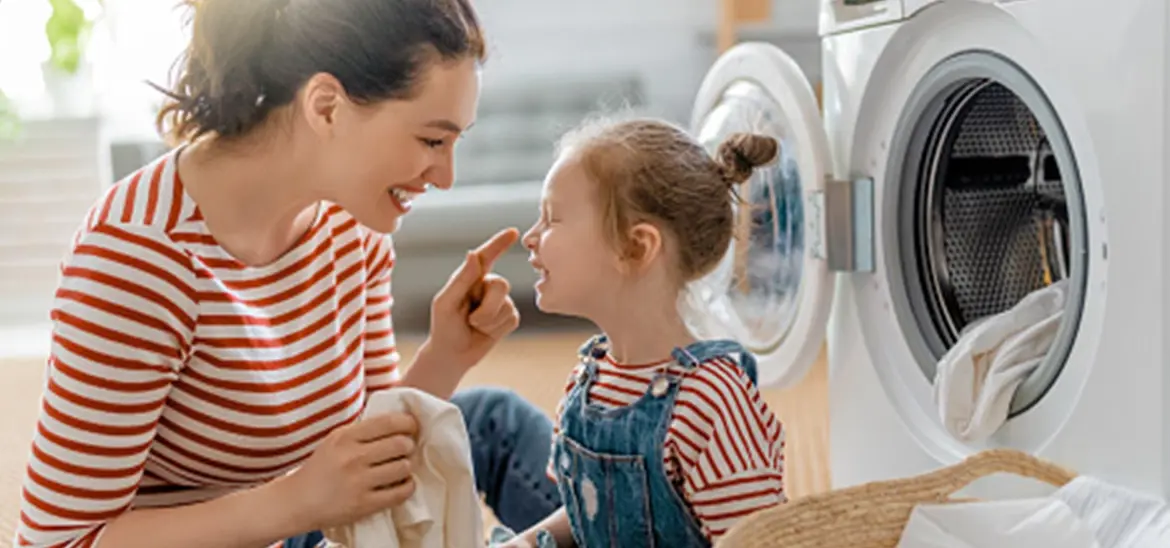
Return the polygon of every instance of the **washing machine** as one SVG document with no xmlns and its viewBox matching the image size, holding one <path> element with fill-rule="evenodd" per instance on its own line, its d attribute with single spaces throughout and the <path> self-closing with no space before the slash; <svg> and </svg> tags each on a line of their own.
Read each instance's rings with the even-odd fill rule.
<svg viewBox="0 0 1170 548">
<path fill-rule="evenodd" d="M 719 57 L 700 86 L 692 118 L 693 129 L 709 147 L 736 130 L 770 133 L 782 142 L 781 159 L 739 188 L 741 231 L 717 270 L 691 287 L 692 325 L 697 334 L 737 337 L 759 355 L 763 386 L 791 386 L 801 379 L 829 340 L 831 474 L 834 487 L 919 474 L 992 447 L 1017 448 L 1115 483 L 1170 496 L 1170 376 L 1166 375 L 1169 325 L 1167 147 L 1168 10 L 1164 0 L 821 0 L 823 105 L 798 66 L 781 48 L 763 43 L 740 44 Z M 976 442 L 959 440 L 943 427 L 931 387 L 938 361 L 972 323 L 1009 309 L 1033 291 L 1063 278 L 1069 286 L 1060 329 L 1044 360 L 1015 393 L 1007 422 L 990 438 Z M 972 496 L 1031 494 L 1037 485 L 998 477 L 971 487 Z"/>
</svg>

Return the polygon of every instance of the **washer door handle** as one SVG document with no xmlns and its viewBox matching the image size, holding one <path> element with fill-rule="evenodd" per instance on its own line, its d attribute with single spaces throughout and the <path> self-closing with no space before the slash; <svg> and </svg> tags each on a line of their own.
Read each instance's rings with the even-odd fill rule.
<svg viewBox="0 0 1170 548">
<path fill-rule="evenodd" d="M 874 181 L 870 178 L 860 178 L 850 181 L 827 180 L 823 191 L 814 192 L 810 199 L 809 210 L 812 221 L 817 224 L 811 232 L 814 240 L 811 246 L 814 255 L 827 261 L 829 269 L 836 272 L 872 272 L 875 268 L 874 245 Z"/>
</svg>

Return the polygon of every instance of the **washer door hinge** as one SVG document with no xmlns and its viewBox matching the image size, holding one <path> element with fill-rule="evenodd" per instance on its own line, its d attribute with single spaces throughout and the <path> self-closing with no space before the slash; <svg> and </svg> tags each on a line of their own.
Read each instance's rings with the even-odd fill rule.
<svg viewBox="0 0 1170 548">
<path fill-rule="evenodd" d="M 825 189 L 811 193 L 807 209 L 810 226 L 810 250 L 816 257 L 827 261 L 830 270 L 840 272 L 872 272 L 874 267 L 874 184 L 871 178 L 861 178 L 850 181 L 838 181 L 830 178 L 826 180 Z"/>
</svg>

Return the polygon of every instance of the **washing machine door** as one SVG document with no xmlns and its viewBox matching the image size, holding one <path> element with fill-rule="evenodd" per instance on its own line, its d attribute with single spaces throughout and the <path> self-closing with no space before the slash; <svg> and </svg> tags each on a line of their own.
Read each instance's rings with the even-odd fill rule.
<svg viewBox="0 0 1170 548">
<path fill-rule="evenodd" d="M 684 314 L 694 334 L 701 338 L 730 338 L 740 342 L 758 357 L 760 386 L 782 387 L 798 383 L 816 359 L 823 345 L 833 290 L 824 219 L 830 151 L 813 89 L 794 60 L 776 46 L 763 43 L 743 43 L 727 51 L 715 63 L 702 82 L 692 114 L 692 131 L 712 154 L 723 140 L 735 132 L 750 132 L 770 135 L 780 142 L 779 160 L 759 170 L 735 191 L 738 196 L 736 237 L 714 272 L 691 284 L 684 296 Z"/>
</svg>

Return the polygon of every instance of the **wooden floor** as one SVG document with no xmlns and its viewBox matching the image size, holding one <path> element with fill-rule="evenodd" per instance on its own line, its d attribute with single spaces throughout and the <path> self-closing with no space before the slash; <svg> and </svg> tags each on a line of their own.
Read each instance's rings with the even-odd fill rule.
<svg viewBox="0 0 1170 548">
<path fill-rule="evenodd" d="M 573 366 L 576 349 L 590 335 L 582 331 L 555 330 L 535 333 L 518 333 L 503 343 L 465 379 L 464 386 L 493 385 L 511 388 L 551 414 L 560 396 L 567 375 Z M 822 358 L 801 385 L 785 391 L 765 391 L 765 398 L 786 426 L 788 437 L 786 460 L 788 465 L 787 480 L 791 498 L 825 490 L 829 487 L 827 380 L 827 368 Z M 43 360 L 0 360 L 0 454 L 0 548 L 9 548 L 17 515 L 19 487 L 42 386 Z M 408 360 L 419 341 L 412 338 L 399 343 Z"/>
</svg>

